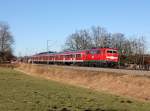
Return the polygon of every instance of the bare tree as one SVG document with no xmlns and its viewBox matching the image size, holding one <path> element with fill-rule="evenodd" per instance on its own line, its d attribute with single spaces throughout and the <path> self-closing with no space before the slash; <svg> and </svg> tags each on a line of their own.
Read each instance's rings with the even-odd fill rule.
<svg viewBox="0 0 150 111">
<path fill-rule="evenodd" d="M 126 41 L 126 39 L 124 35 L 125 34 L 119 33 L 115 33 L 111 35 L 113 36 L 112 37 L 111 44 L 112 42 L 112 47 L 118 48 L 119 50 L 123 50 L 123 46 L 125 41 Z"/>
<path fill-rule="evenodd" d="M 143 56 L 145 55 L 146 49 L 145 41 L 144 36 L 140 36 L 142 37 L 136 37 L 128 39 L 127 39 L 124 41 L 122 41 L 122 48 L 120 49 L 124 50 L 126 55 L 127 55 L 128 61 L 125 62 L 136 64 L 140 64 L 138 65 L 143 64 L 144 64 L 143 61 L 144 63 L 144 58 Z"/>
<path fill-rule="evenodd" d="M 2 59 L 6 60 L 8 56 L 9 55 L 7 54 L 12 55 L 12 45 L 14 42 L 13 37 L 10 31 L 9 25 L 5 23 L 1 22 L 0 25 L 0 51 Z"/>
<path fill-rule="evenodd" d="M 140 66 L 143 66 L 144 64 L 144 57 L 146 50 L 145 52 L 146 47 L 145 43 L 146 45 L 145 37 L 144 36 L 140 36 L 138 39 L 138 50 L 139 58 L 139 62 Z"/>
<path fill-rule="evenodd" d="M 81 30 L 79 31 L 74 33 L 67 38 L 69 39 L 67 39 L 65 44 L 66 48 L 64 49 L 71 50 L 80 50 L 87 49 L 92 47 L 92 40 L 88 31 L 86 30 Z"/>
<path fill-rule="evenodd" d="M 97 47 L 110 47 L 110 42 L 111 38 L 110 40 L 111 36 L 110 35 L 105 28 L 97 26 L 98 27 L 92 27 L 92 37 L 94 42 L 94 46 Z"/>
</svg>

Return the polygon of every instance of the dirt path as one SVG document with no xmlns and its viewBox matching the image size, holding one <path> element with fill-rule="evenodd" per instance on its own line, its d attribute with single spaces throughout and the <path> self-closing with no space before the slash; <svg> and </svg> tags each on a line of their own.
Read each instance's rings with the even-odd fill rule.
<svg viewBox="0 0 150 111">
<path fill-rule="evenodd" d="M 40 65 L 31 65 L 23 64 L 17 69 L 34 76 L 38 76 L 53 80 L 69 84 L 80 86 L 92 89 L 93 90 L 101 91 L 105 91 L 111 93 L 119 95 L 126 96 L 146 101 L 150 101 L 150 77 L 148 76 L 139 75 L 119 73 L 113 72 L 108 72 L 104 70 L 98 71 L 91 69 L 93 70 L 86 70 L 82 69 L 82 71 L 80 68 L 76 69 L 70 67 L 70 68 L 63 66 L 65 67 L 55 66 L 51 66 L 47 67 Z"/>
</svg>

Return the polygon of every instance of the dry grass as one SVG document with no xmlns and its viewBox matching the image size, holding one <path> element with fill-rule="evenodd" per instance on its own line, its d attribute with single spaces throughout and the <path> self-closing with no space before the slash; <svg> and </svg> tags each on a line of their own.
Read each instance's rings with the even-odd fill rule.
<svg viewBox="0 0 150 111">
<path fill-rule="evenodd" d="M 29 74 L 36 76 L 38 76 L 53 80 L 69 84 L 76 85 L 92 89 L 93 90 L 104 91 L 115 94 L 120 95 L 131 97 L 137 99 L 148 101 L 150 101 L 150 77 L 132 75 L 120 74 L 111 73 L 105 72 L 91 71 L 70 69 L 66 69 L 62 67 L 52 66 L 47 67 L 47 66 L 38 65 L 22 64 L 18 69 L 28 73 Z"/>
<path fill-rule="evenodd" d="M 8 64 L 0 64 L 0 67 L 9 68 L 15 68 L 19 67 L 19 64 L 17 63 L 12 63 L 14 64 L 8 63 L 10 64 L 6 63 Z"/>
</svg>

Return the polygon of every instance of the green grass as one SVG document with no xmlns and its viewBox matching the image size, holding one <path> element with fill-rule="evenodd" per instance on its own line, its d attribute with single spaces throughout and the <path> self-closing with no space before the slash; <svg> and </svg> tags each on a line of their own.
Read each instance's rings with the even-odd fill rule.
<svg viewBox="0 0 150 111">
<path fill-rule="evenodd" d="M 53 81 L 43 79 L 29 76 L 26 75 L 16 71 L 10 69 L 0 68 L 0 111 L 150 111 L 150 103 L 142 102 L 140 102 L 126 98 L 118 97 L 120 96 L 115 96 L 110 94 L 106 94 L 98 92 L 91 91 L 87 89 L 72 86 L 58 83 Z"/>
</svg>

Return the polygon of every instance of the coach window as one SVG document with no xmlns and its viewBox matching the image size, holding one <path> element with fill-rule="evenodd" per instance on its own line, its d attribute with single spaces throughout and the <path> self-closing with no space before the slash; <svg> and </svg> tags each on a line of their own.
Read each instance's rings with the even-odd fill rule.
<svg viewBox="0 0 150 111">
<path fill-rule="evenodd" d="M 69 57 L 69 55 L 65 55 L 65 58 L 68 59 Z"/>
<path fill-rule="evenodd" d="M 72 55 L 74 59 L 76 56 L 75 54 Z"/>
<path fill-rule="evenodd" d="M 44 59 L 42 58 L 44 57 L 40 56 L 40 60 Z"/>
<path fill-rule="evenodd" d="M 58 54 L 57 59 L 59 59 L 59 55 Z"/>
<path fill-rule="evenodd" d="M 89 54 L 89 51 L 86 51 L 86 54 Z"/>
<path fill-rule="evenodd" d="M 89 54 L 95 54 L 95 51 L 93 50 L 89 52 L 91 53 Z"/>
<path fill-rule="evenodd" d="M 72 55 L 67 55 L 68 60 L 71 56 Z"/>
<path fill-rule="evenodd" d="M 67 55 L 65 55 L 65 59 L 67 59 Z"/>
<path fill-rule="evenodd" d="M 76 54 L 76 58 L 81 58 L 81 54 Z"/>
<path fill-rule="evenodd" d="M 100 54 L 100 50 L 97 50 L 97 54 Z"/>
<path fill-rule="evenodd" d="M 70 57 L 73 58 L 73 54 L 71 54 Z"/>
<path fill-rule="evenodd" d="M 60 58 L 63 59 L 63 55 L 61 55 Z"/>
</svg>

